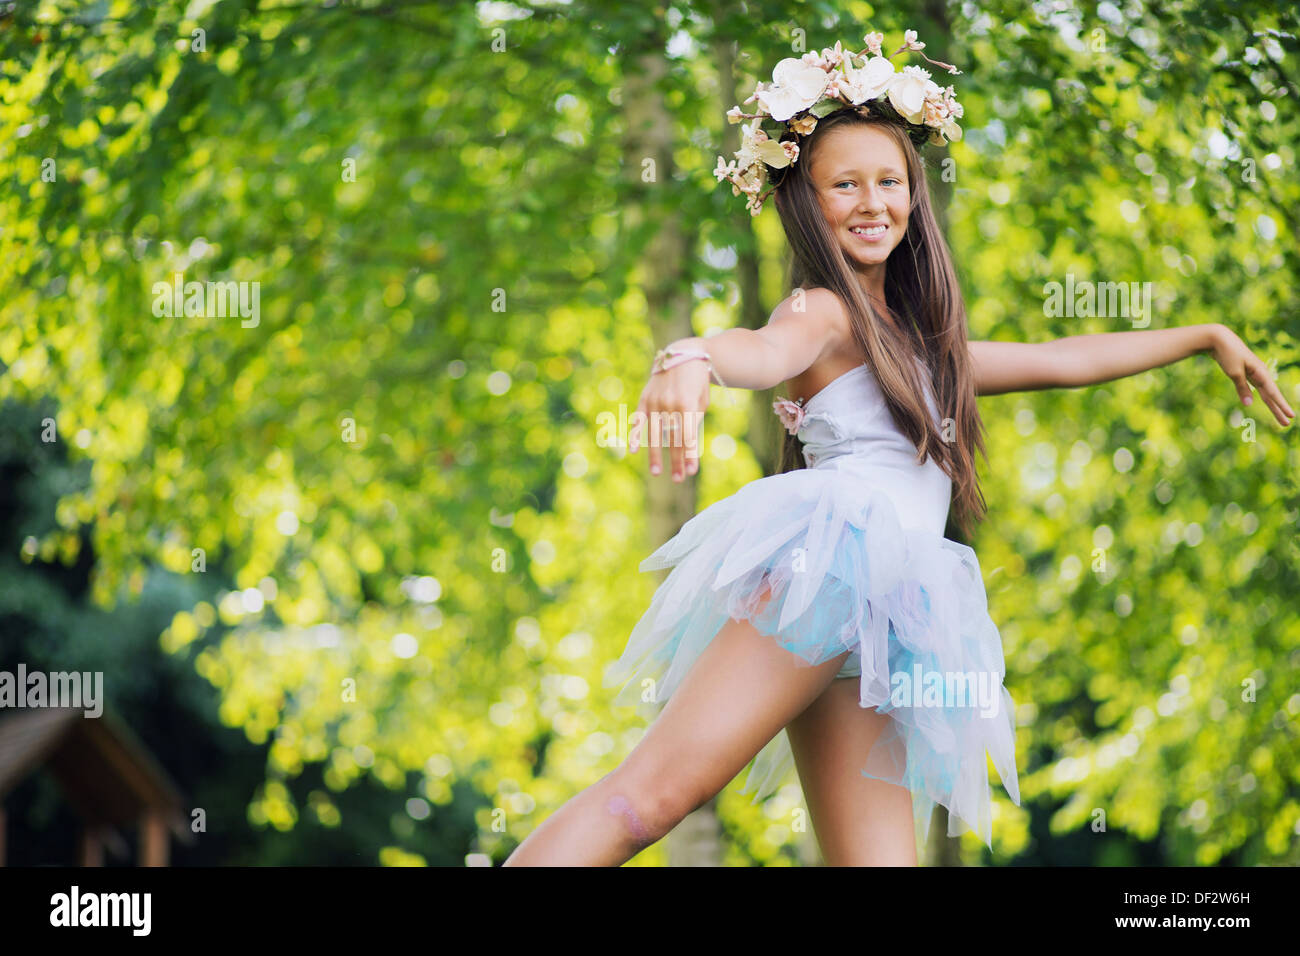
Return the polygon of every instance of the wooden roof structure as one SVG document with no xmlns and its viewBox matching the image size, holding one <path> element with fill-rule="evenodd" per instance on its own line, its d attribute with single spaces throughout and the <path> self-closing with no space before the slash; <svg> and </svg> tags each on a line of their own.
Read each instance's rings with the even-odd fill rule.
<svg viewBox="0 0 1300 956">
<path fill-rule="evenodd" d="M 52 775 L 69 805 L 82 822 L 77 865 L 102 866 L 104 840 L 122 826 L 139 825 L 138 865 L 161 866 L 168 865 L 169 832 L 186 843 L 193 842 L 179 789 L 130 729 L 106 710 L 96 718 L 85 717 L 82 708 L 49 708 L 12 711 L 0 718 L 0 867 L 5 863 L 7 829 L 3 804 L 4 798 L 33 773 L 42 768 Z"/>
</svg>

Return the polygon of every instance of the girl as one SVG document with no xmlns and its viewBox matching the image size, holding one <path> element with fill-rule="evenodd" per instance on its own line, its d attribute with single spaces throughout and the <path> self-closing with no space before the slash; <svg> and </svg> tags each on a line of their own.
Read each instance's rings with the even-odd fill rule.
<svg viewBox="0 0 1300 956">
<path fill-rule="evenodd" d="M 975 396 L 1101 383 L 1210 351 L 1249 405 L 1253 383 L 1283 426 L 1295 416 L 1261 361 L 1222 324 L 1078 336 L 1042 344 L 967 342 L 963 302 L 945 242 L 936 225 L 917 145 L 959 136 L 960 107 L 922 72 L 896 74 L 871 33 L 864 62 L 837 47 L 779 64 L 732 168 L 719 160 L 719 175 L 747 194 L 754 214 L 771 193 L 793 253 L 793 294 L 777 307 L 765 328 L 680 340 L 659 354 L 637 409 L 650 420 L 649 467 L 658 475 L 666 443 L 674 482 L 698 471 L 697 448 L 674 437 L 708 409 L 710 382 L 763 391 L 783 383 L 793 399 L 773 403 L 788 431 L 780 471 L 703 510 L 640 565 L 642 570 L 672 568 L 605 682 L 629 681 L 616 702 L 667 702 L 639 744 L 617 769 L 567 802 L 518 847 L 504 865 L 618 865 L 658 840 L 755 760 L 745 790 L 757 784 L 756 801 L 771 792 L 794 763 L 827 865 L 916 865 L 916 823 L 924 841 L 934 804 L 948 808 L 950 836 L 971 828 L 992 844 L 988 752 L 1010 797 L 1019 804 L 1013 714 L 998 630 L 989 617 L 980 567 L 972 549 L 943 537 L 948 516 L 966 533 L 985 512 L 973 458 L 985 449 Z M 767 139 L 757 125 L 767 114 L 788 124 L 780 144 Z M 920 84 L 924 101 L 908 100 L 908 83 Z M 899 51 L 920 49 L 911 30 Z M 784 176 L 760 197 L 770 172 Z"/>
</svg>

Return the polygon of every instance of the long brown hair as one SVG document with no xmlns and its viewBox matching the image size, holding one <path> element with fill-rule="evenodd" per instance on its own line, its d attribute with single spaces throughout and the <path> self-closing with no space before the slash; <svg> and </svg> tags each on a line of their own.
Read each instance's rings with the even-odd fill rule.
<svg viewBox="0 0 1300 956">
<path fill-rule="evenodd" d="M 975 468 L 975 450 L 986 456 L 984 428 L 976 407 L 973 377 L 968 351 L 965 307 L 948 248 L 934 216 L 922 160 L 906 130 L 895 120 L 851 106 L 820 119 L 812 135 L 800 138 L 799 160 L 785 169 L 773 196 L 791 250 L 790 288 L 825 288 L 838 295 L 849 316 L 853 337 L 874 375 L 897 427 L 918 447 L 917 465 L 932 457 L 952 480 L 951 518 L 965 536 L 987 512 Z M 810 174 L 817 145 L 834 129 L 865 124 L 884 131 L 897 141 L 906 159 L 910 193 L 909 222 L 903 239 L 886 260 L 885 303 L 900 320 L 898 329 L 878 316 L 821 210 Z M 929 370 L 947 441 L 930 415 L 912 355 L 921 359 Z M 802 467 L 802 441 L 786 433 L 777 470 L 782 473 Z M 782 138 L 795 138 L 789 131 Z"/>
</svg>

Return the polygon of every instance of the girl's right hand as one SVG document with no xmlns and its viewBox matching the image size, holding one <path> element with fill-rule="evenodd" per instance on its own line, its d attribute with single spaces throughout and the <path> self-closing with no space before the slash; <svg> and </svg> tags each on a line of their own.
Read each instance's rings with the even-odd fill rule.
<svg viewBox="0 0 1300 956">
<path fill-rule="evenodd" d="M 652 374 L 639 399 L 629 437 L 630 450 L 634 455 L 647 431 L 650 471 L 653 476 L 661 471 L 661 446 L 670 447 L 673 481 L 681 481 L 685 474 L 693 475 L 698 471 L 699 443 L 702 420 L 709 404 L 710 368 L 704 361 L 697 359 L 683 362 L 666 370 Z"/>
</svg>

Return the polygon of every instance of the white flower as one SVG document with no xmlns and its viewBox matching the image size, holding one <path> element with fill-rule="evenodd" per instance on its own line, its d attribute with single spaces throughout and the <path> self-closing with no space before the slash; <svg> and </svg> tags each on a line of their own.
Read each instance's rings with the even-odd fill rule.
<svg viewBox="0 0 1300 956">
<path fill-rule="evenodd" d="M 879 32 L 873 32 L 863 37 L 869 52 L 877 56 L 881 56 L 881 45 L 884 39 L 884 34 Z"/>
<path fill-rule="evenodd" d="M 922 121 L 924 104 L 928 91 L 929 73 L 922 68 L 911 66 L 903 68 L 902 72 L 895 77 L 888 90 L 888 97 L 891 104 L 898 113 L 910 123 L 918 124 Z"/>
<path fill-rule="evenodd" d="M 757 147 L 760 142 L 767 139 L 766 133 L 760 128 L 761 117 L 753 119 L 749 124 L 741 125 L 741 145 L 735 156 L 739 167 L 746 168 L 752 165 L 758 158 Z"/>
<path fill-rule="evenodd" d="M 944 90 L 932 81 L 927 81 L 925 87 L 925 96 L 923 106 L 923 123 L 928 126 L 937 127 L 949 114 L 948 102 L 945 96 Z"/>
<path fill-rule="evenodd" d="M 893 64 L 886 57 L 876 56 L 868 59 L 864 68 L 847 68 L 845 74 L 839 81 L 839 88 L 852 104 L 857 105 L 876 98 L 888 91 L 896 76 Z"/>
<path fill-rule="evenodd" d="M 920 50 L 925 47 L 925 43 L 921 42 L 917 42 L 917 31 L 908 29 L 905 33 L 905 46 L 910 50 Z"/>
<path fill-rule="evenodd" d="M 780 61 L 773 70 L 773 86 L 757 93 L 758 101 L 768 112 L 774 120 L 786 121 L 796 113 L 809 108 L 820 99 L 829 79 L 827 73 L 821 68 L 795 58 L 787 58 Z"/>
<path fill-rule="evenodd" d="M 719 182 L 725 179 L 729 178 L 737 172 L 737 167 L 735 161 L 728 162 L 721 156 L 719 156 L 717 165 L 713 171 L 715 176 Z"/>
<path fill-rule="evenodd" d="M 729 124 L 733 124 L 740 123 L 743 118 L 742 111 L 739 106 L 733 106 L 733 108 L 726 113 L 726 116 Z"/>
<path fill-rule="evenodd" d="M 757 195 L 766 183 L 766 172 L 762 163 L 757 163 L 742 171 L 738 177 L 739 182 L 732 185 L 739 187 L 739 191 L 751 196 Z"/>
</svg>

